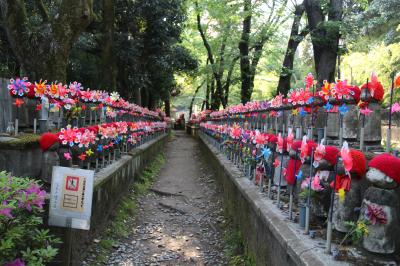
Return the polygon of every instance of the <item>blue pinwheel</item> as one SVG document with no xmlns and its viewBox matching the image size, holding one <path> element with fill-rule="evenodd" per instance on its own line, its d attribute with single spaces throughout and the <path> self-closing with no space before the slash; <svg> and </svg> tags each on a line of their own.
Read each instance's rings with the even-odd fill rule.
<svg viewBox="0 0 400 266">
<path fill-rule="evenodd" d="M 302 170 L 299 170 L 298 174 L 296 175 L 296 179 L 297 181 L 301 181 L 302 177 L 303 173 L 302 175 Z"/>
<path fill-rule="evenodd" d="M 347 104 L 342 104 L 338 109 L 341 115 L 345 115 L 349 110 L 349 108 L 345 105 Z"/>
<path fill-rule="evenodd" d="M 300 116 L 304 117 L 305 115 L 306 117 L 307 113 L 304 109 L 305 108 L 301 108 L 300 113 L 299 111 Z"/>
<path fill-rule="evenodd" d="M 99 144 L 97 147 L 96 151 L 101 152 L 103 151 L 103 145 Z"/>
<path fill-rule="evenodd" d="M 327 104 L 322 107 L 328 112 L 332 110 L 333 106 L 333 105 L 328 102 Z"/>
<path fill-rule="evenodd" d="M 310 97 L 307 101 L 307 104 L 312 104 L 314 101 L 314 97 Z"/>
<path fill-rule="evenodd" d="M 271 154 L 271 150 L 268 148 L 264 148 L 266 147 L 262 148 L 261 155 L 259 156 L 263 156 L 263 157 L 266 162 L 269 158 Z"/>
</svg>

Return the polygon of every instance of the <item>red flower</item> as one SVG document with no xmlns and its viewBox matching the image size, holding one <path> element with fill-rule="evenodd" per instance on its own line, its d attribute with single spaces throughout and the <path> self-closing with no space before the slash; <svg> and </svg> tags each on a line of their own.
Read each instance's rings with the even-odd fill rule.
<svg viewBox="0 0 400 266">
<path fill-rule="evenodd" d="M 86 154 L 84 153 L 81 154 L 77 157 L 82 161 L 84 161 L 86 158 Z"/>
<path fill-rule="evenodd" d="M 367 204 L 367 208 L 365 211 L 365 215 L 368 220 L 374 225 L 378 222 L 381 224 L 386 224 L 387 222 L 387 218 L 386 214 L 383 209 L 379 205 L 373 204 Z"/>
<path fill-rule="evenodd" d="M 37 104 L 36 107 L 36 111 L 38 111 L 42 110 L 42 104 Z"/>
<path fill-rule="evenodd" d="M 15 101 L 14 105 L 18 107 L 19 109 L 24 103 L 25 102 L 21 99 L 17 98 Z"/>
<path fill-rule="evenodd" d="M 273 165 L 276 169 L 278 167 L 280 163 L 278 159 L 275 159 L 274 163 L 273 164 Z"/>
</svg>

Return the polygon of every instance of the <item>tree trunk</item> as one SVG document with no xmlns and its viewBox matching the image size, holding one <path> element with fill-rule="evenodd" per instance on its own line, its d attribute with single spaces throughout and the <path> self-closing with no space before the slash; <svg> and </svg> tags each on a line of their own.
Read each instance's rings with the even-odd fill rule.
<svg viewBox="0 0 400 266">
<path fill-rule="evenodd" d="M 201 19 L 200 14 L 198 11 L 196 18 L 197 16 L 197 27 L 202 39 L 205 50 L 206 49 L 209 62 L 211 65 L 216 84 L 216 92 L 214 97 L 219 97 L 218 102 L 224 106 L 225 109 L 226 105 L 226 104 L 223 97 L 223 87 L 220 74 L 220 70 L 218 69 L 217 69 L 212 51 L 211 47 L 206 37 L 202 27 L 201 24 Z M 198 9 L 198 3 L 196 0 L 195 4 L 197 9 Z M 219 104 L 218 107 L 219 109 Z"/>
<path fill-rule="evenodd" d="M 80 34 L 90 23 L 93 17 L 93 0 L 63 0 L 59 3 L 56 17 L 50 19 L 46 8 L 40 0 L 37 1 L 42 21 L 40 26 L 29 25 L 27 8 L 24 0 L 0 0 L 0 4 L 3 27 L 5 28 L 8 40 L 21 67 L 31 80 L 46 79 L 50 81 L 66 81 L 66 70 L 70 51 L 74 41 L 78 38 Z M 37 41 L 32 46 L 32 39 Z M 38 32 L 32 32 L 33 29 Z"/>
<path fill-rule="evenodd" d="M 165 109 L 165 113 L 167 117 L 170 117 L 171 116 L 170 107 L 170 99 L 164 101 Z"/>
<path fill-rule="evenodd" d="M 303 30 L 303 31 L 299 33 L 300 22 L 303 15 L 305 9 L 304 4 L 300 4 L 295 7 L 294 16 L 291 32 L 286 51 L 283 63 L 277 90 L 277 93 L 281 93 L 286 96 L 291 87 L 291 79 L 293 70 L 294 60 L 295 54 L 300 43 L 304 38 L 308 32 L 307 30 Z"/>
<path fill-rule="evenodd" d="M 210 108 L 210 100 L 211 88 L 210 83 L 208 79 L 208 76 L 207 78 L 206 94 L 206 99 L 205 106 L 206 110 L 209 110 Z"/>
<path fill-rule="evenodd" d="M 134 91 L 134 98 L 133 96 L 134 103 L 140 106 L 142 106 L 141 95 L 141 90 L 143 89 L 139 88 L 135 88 Z"/>
<path fill-rule="evenodd" d="M 251 0 L 244 0 L 244 6 L 243 10 L 245 14 L 243 21 L 243 25 L 242 30 L 241 39 L 239 43 L 240 60 L 241 80 L 241 102 L 244 104 L 249 101 L 250 101 L 252 92 L 251 89 L 251 65 L 249 55 L 250 37 L 252 16 L 251 13 Z"/>
<path fill-rule="evenodd" d="M 221 99 L 218 94 L 218 92 L 215 87 L 216 87 L 216 83 L 214 78 L 211 82 L 211 110 L 218 110 L 221 104 Z"/>
<path fill-rule="evenodd" d="M 110 91 L 116 91 L 116 83 L 117 71 L 115 59 L 114 54 L 114 41 L 115 19 L 115 0 L 103 0 L 103 37 L 101 58 L 102 74 L 101 78 L 102 80 L 102 84 L 103 89 Z"/>
<path fill-rule="evenodd" d="M 192 98 L 189 108 L 189 118 L 190 120 L 193 111 L 192 108 L 193 110 L 193 106 L 195 99 L 195 98 L 200 89 L 204 84 L 206 80 L 203 80 L 203 81 L 196 89 Z"/>
<path fill-rule="evenodd" d="M 335 76 L 336 61 L 337 57 L 340 34 L 340 27 L 339 23 L 342 19 L 343 5 L 343 0 L 329 0 L 329 8 L 328 19 L 329 25 L 326 25 L 325 16 L 319 0 L 305 0 L 304 2 L 310 30 L 314 53 L 314 58 L 316 73 L 317 73 L 318 87 L 322 86 L 324 79 L 333 83 Z"/>
</svg>

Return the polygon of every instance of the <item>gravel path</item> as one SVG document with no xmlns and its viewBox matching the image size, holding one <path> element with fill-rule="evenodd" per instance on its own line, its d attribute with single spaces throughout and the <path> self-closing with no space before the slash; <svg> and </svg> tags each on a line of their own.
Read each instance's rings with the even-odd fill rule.
<svg viewBox="0 0 400 266">
<path fill-rule="evenodd" d="M 182 132 L 175 132 L 175 136 L 166 146 L 166 162 L 159 174 L 149 194 L 139 199 L 139 205 L 140 209 L 136 218 L 131 221 L 131 233 L 128 238 L 121 239 L 108 257 L 107 265 L 227 265 L 224 255 L 223 226 L 224 222 L 222 201 L 218 195 L 217 186 L 214 181 L 211 170 L 204 161 L 196 141 Z M 86 264 L 92 264 L 89 257 Z"/>
</svg>

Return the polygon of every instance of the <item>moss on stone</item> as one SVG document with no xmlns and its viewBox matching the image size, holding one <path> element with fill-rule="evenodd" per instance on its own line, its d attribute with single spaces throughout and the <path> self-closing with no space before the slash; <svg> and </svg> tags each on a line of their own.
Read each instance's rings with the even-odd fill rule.
<svg viewBox="0 0 400 266">
<path fill-rule="evenodd" d="M 0 149 L 27 149 L 38 148 L 39 146 L 39 142 L 40 135 L 32 134 L 20 134 L 22 135 L 12 137 L 13 139 L 5 141 L 0 141 Z"/>
</svg>

